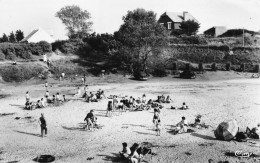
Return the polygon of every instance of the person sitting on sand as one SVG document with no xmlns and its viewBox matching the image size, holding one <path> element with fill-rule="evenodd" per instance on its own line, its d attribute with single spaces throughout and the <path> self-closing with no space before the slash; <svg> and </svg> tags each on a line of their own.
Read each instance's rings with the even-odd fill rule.
<svg viewBox="0 0 260 163">
<path fill-rule="evenodd" d="M 178 133 L 180 133 L 187 132 L 187 128 L 188 124 L 186 118 L 183 116 L 181 121 L 176 125 L 177 127 Z"/>
<path fill-rule="evenodd" d="M 137 150 L 139 148 L 139 144 L 135 143 L 134 144 L 131 148 L 130 147 L 131 153 L 128 158 L 131 162 L 132 163 L 138 163 L 140 159 L 139 153 L 138 155 Z"/>
<path fill-rule="evenodd" d="M 112 101 L 108 101 L 107 111 L 106 116 L 112 116 L 112 112 L 113 108 Z"/>
<path fill-rule="evenodd" d="M 45 103 L 43 98 L 41 98 L 40 105 L 42 108 L 45 107 Z"/>
<path fill-rule="evenodd" d="M 200 114 L 196 116 L 195 120 L 194 127 L 198 127 L 196 128 L 200 127 L 201 123 L 201 118 L 202 116 Z"/>
<path fill-rule="evenodd" d="M 168 95 L 165 102 L 168 103 L 174 102 L 173 101 L 170 97 L 169 95 Z"/>
<path fill-rule="evenodd" d="M 31 102 L 27 101 L 26 100 L 25 107 L 24 109 L 29 110 L 31 110 Z"/>
<path fill-rule="evenodd" d="M 49 95 L 49 91 L 47 90 L 45 93 L 45 98 L 48 99 Z"/>
<path fill-rule="evenodd" d="M 181 108 L 179 109 L 184 110 L 188 109 L 188 107 L 184 101 L 183 104 Z"/>
<path fill-rule="evenodd" d="M 95 118 L 94 111 L 95 110 L 90 110 L 90 111 L 85 118 L 84 121 L 86 121 L 86 126 L 88 130 L 93 131 Z"/>
<path fill-rule="evenodd" d="M 161 97 L 161 102 L 164 103 L 166 102 L 165 97 L 163 94 Z"/>
<path fill-rule="evenodd" d="M 105 94 L 103 90 L 101 90 L 100 95 L 101 100 L 102 99 L 106 99 L 106 98 Z"/>
<path fill-rule="evenodd" d="M 133 97 L 131 95 L 128 101 L 130 110 L 132 110 L 133 106 Z"/>
<path fill-rule="evenodd" d="M 144 94 L 143 93 L 141 102 L 144 104 L 146 104 L 146 95 Z"/>
<path fill-rule="evenodd" d="M 80 97 L 81 93 L 80 87 L 79 86 L 77 92 L 74 96 Z"/>
<path fill-rule="evenodd" d="M 122 142 L 123 150 L 119 152 L 120 156 L 124 158 L 128 158 L 131 153 L 131 151 L 129 147 L 128 147 L 126 142 L 124 142 L 123 144 Z"/>
<path fill-rule="evenodd" d="M 90 98 L 91 102 L 98 102 L 96 94 L 94 94 L 91 92 Z"/>
<path fill-rule="evenodd" d="M 54 94 L 52 97 L 51 103 L 55 104 L 54 103 L 56 102 L 56 98 Z"/>
<path fill-rule="evenodd" d="M 64 94 L 63 97 L 63 103 L 68 101 L 65 96 Z"/>
</svg>

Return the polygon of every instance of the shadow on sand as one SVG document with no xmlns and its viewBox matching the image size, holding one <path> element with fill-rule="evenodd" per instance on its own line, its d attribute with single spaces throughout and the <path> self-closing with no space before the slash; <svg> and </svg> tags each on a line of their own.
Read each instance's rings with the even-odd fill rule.
<svg viewBox="0 0 260 163">
<path fill-rule="evenodd" d="M 13 131 L 15 132 L 25 134 L 34 136 L 41 137 L 41 134 L 30 133 L 22 131 L 14 130 Z"/>
<path fill-rule="evenodd" d="M 121 154 L 116 153 L 112 153 L 112 156 L 108 155 L 104 155 L 100 154 L 96 156 L 104 157 L 103 160 L 106 161 L 110 161 L 116 163 L 125 163 L 128 161 L 124 159 L 119 155 Z"/>
<path fill-rule="evenodd" d="M 124 125 L 137 127 L 147 127 L 149 126 L 141 125 L 129 124 L 121 124 Z"/>
<path fill-rule="evenodd" d="M 155 134 L 147 133 L 136 131 L 132 131 L 138 133 L 138 134 L 149 135 L 157 135 Z"/>
<path fill-rule="evenodd" d="M 83 131 L 87 131 L 82 127 L 70 127 L 62 126 L 63 129 L 70 130 L 74 130 Z"/>
<path fill-rule="evenodd" d="M 198 134 L 199 133 L 191 133 L 190 135 L 201 138 L 207 140 L 217 140 L 215 138 L 210 136 Z"/>
</svg>

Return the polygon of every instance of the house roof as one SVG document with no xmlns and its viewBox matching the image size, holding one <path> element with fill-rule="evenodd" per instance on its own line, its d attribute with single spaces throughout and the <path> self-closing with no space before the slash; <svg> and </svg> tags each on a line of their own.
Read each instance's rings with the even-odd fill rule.
<svg viewBox="0 0 260 163">
<path fill-rule="evenodd" d="M 49 43 L 51 43 L 55 42 L 54 38 L 45 31 L 43 29 L 40 28 L 33 30 L 31 33 L 22 40 L 20 41 L 22 42 L 26 42 L 26 41 L 30 42 L 34 42 L 37 43 L 35 42 L 45 41 Z"/>
<path fill-rule="evenodd" d="M 164 12 L 166 13 L 162 14 L 162 16 L 166 15 L 174 22 L 179 22 L 190 20 L 194 20 L 194 21 L 198 22 L 191 14 L 187 12 Z M 184 19 L 184 13 L 185 13 L 185 20 Z"/>
</svg>

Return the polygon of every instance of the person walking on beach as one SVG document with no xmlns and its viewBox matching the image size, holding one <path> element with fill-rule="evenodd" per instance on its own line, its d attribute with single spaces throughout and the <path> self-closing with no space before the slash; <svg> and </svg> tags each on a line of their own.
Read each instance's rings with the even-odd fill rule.
<svg viewBox="0 0 260 163">
<path fill-rule="evenodd" d="M 41 136 L 42 138 L 45 132 L 45 135 L 47 135 L 47 124 L 43 113 L 41 113 L 41 117 L 39 118 L 39 122 L 41 129 Z"/>
<path fill-rule="evenodd" d="M 153 120 L 154 126 L 155 124 L 156 132 L 156 136 L 160 136 L 160 133 L 161 129 L 160 128 L 161 122 L 159 114 L 160 113 L 156 110 L 154 113 Z"/>
</svg>

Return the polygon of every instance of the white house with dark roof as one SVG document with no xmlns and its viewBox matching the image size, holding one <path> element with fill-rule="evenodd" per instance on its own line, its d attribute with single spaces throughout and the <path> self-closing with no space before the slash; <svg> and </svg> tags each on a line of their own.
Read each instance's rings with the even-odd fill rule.
<svg viewBox="0 0 260 163">
<path fill-rule="evenodd" d="M 31 42 L 36 43 L 41 41 L 45 41 L 49 43 L 51 43 L 55 42 L 55 39 L 45 31 L 41 28 L 37 28 L 39 29 L 34 30 L 27 36 L 22 40 L 19 42 L 29 42 L 29 43 Z"/>
<path fill-rule="evenodd" d="M 185 11 L 181 12 L 166 12 L 161 15 L 158 21 L 161 25 L 165 26 L 168 30 L 176 30 L 180 29 L 180 23 L 184 21 L 191 20 L 196 21 L 194 22 L 200 23 L 188 12 Z"/>
</svg>

